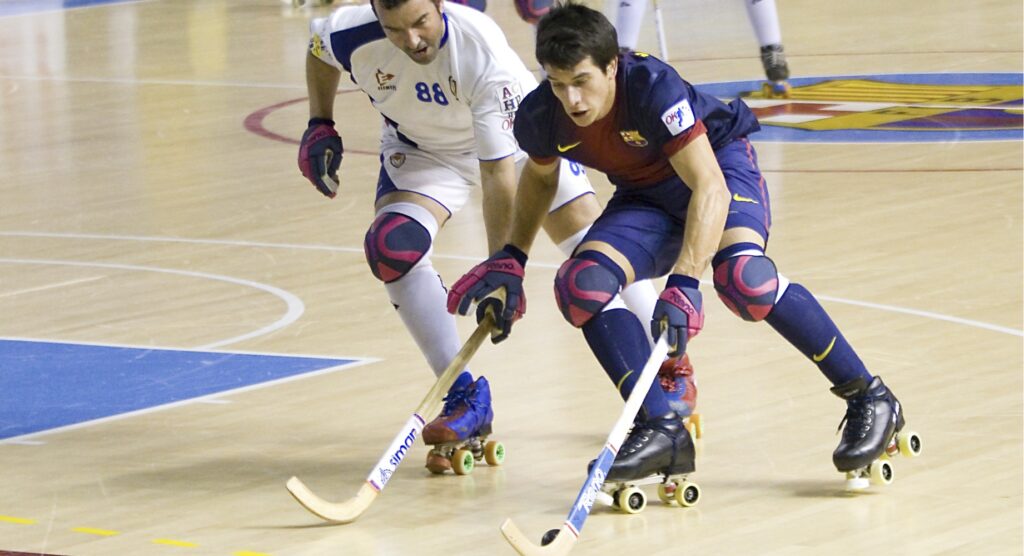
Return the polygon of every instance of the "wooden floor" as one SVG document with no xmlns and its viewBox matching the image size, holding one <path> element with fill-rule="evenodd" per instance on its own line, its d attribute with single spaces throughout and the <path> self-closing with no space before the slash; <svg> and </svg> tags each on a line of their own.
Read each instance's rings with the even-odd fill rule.
<svg viewBox="0 0 1024 556">
<path fill-rule="evenodd" d="M 339 198 L 328 202 L 301 179 L 293 159 L 305 121 L 303 61 L 308 11 L 293 12 L 277 0 L 156 0 L 63 10 L 60 2 L 34 2 L 52 10 L 10 16 L 21 0 L 0 0 L 0 181 L 0 337 L 72 343 L 359 359 L 361 365 L 0 443 L 0 551 L 70 555 L 441 555 L 512 554 L 497 528 L 510 515 L 534 538 L 562 522 L 621 405 L 578 333 L 562 321 L 551 300 L 550 283 L 561 257 L 547 240 L 538 241 L 527 282 L 530 311 L 506 345 L 482 347 L 471 368 L 492 380 L 497 436 L 508 448 L 507 465 L 462 476 L 431 477 L 421 464 L 427 450 L 419 444 L 374 505 L 356 524 L 327 527 L 291 500 L 283 484 L 293 473 L 334 501 L 352 495 L 432 382 L 431 374 L 365 263 L 360 242 L 369 223 L 377 169 L 377 116 L 361 94 L 342 94 L 338 103 L 346 150 Z M 635 517 L 596 508 L 573 554 L 1020 554 L 1022 550 L 1022 251 L 1022 142 L 830 143 L 757 142 L 775 204 L 771 254 L 785 274 L 816 292 L 873 372 L 884 377 L 904 404 L 908 422 L 924 439 L 923 457 L 896 461 L 896 482 L 857 496 L 846 495 L 829 459 L 844 408 L 815 368 L 766 326 L 744 323 L 727 312 L 706 285 L 707 327 L 692 346 L 706 426 L 695 476 L 705 496 L 695 509 L 664 508 L 657 500 Z M 1022 71 L 1022 5 L 1011 0 L 824 3 L 810 0 L 781 0 L 782 29 L 794 76 Z M 757 79 L 762 75 L 756 45 L 738 0 L 661 0 L 666 16 L 679 29 L 670 33 L 671 62 L 695 83 Z M 449 283 L 486 254 L 477 197 L 437 241 L 435 265 Z M 504 1 L 492 0 L 490 11 L 531 66 L 532 32 Z M 647 23 L 641 47 L 655 51 L 653 24 Z M 611 193 L 606 181 L 591 174 L 602 199 Z M 68 390 L 39 376 L 41 390 Z M 58 398 L 35 411 L 60 411 Z"/>
</svg>

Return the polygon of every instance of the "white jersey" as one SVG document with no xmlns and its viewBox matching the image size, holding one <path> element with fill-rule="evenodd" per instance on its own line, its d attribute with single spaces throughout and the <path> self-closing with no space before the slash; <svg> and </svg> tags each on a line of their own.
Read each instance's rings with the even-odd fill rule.
<svg viewBox="0 0 1024 556">
<path fill-rule="evenodd" d="M 310 25 L 311 34 L 310 52 L 319 59 L 349 73 L 352 79 L 370 98 L 376 108 L 396 130 L 400 139 L 425 151 L 446 154 L 474 154 L 479 160 L 496 160 L 519 152 L 512 130 L 515 113 L 523 96 L 535 88 L 537 81 L 510 46 L 498 25 L 486 15 L 463 5 L 446 3 L 444 15 L 445 30 L 437 57 L 429 65 L 419 65 L 389 41 L 369 5 L 342 7 L 326 18 L 314 19 Z"/>
</svg>

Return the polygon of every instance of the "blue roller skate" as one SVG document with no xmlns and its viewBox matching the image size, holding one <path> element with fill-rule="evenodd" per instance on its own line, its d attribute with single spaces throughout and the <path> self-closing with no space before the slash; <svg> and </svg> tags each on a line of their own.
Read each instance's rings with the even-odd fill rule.
<svg viewBox="0 0 1024 556">
<path fill-rule="evenodd" d="M 502 463 L 505 455 L 504 446 L 499 442 L 486 440 L 492 431 L 493 411 L 491 405 L 491 397 L 488 380 L 481 376 L 474 382 L 469 372 L 464 372 L 457 379 L 445 398 L 445 403 L 440 415 L 424 427 L 422 435 L 425 443 L 432 446 L 426 461 L 426 467 L 431 473 L 442 474 L 449 470 L 460 476 L 471 473 L 477 462 L 484 460 L 493 467 Z"/>
</svg>

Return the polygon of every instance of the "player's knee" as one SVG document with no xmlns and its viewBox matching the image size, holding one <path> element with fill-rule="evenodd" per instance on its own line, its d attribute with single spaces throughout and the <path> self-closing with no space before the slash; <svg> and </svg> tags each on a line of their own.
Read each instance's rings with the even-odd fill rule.
<svg viewBox="0 0 1024 556">
<path fill-rule="evenodd" d="M 718 263 L 714 268 L 714 287 L 720 299 L 733 313 L 747 321 L 760 321 L 766 318 L 774 307 L 779 287 L 779 278 L 775 264 L 771 259 L 763 255 L 738 255 L 726 259 Z"/>
<path fill-rule="evenodd" d="M 460 4 L 467 5 L 476 9 L 482 12 L 486 11 L 486 0 L 448 0 L 455 3 Z"/>
<path fill-rule="evenodd" d="M 566 320 L 578 328 L 583 326 L 610 303 L 618 293 L 621 286 L 620 280 L 613 271 L 592 260 L 574 257 L 567 260 L 557 272 L 554 283 L 554 288 L 557 304 Z"/>
<path fill-rule="evenodd" d="M 514 0 L 515 7 L 520 17 L 525 21 L 532 24 L 536 24 L 538 20 L 549 12 L 553 4 L 553 0 Z"/>
<path fill-rule="evenodd" d="M 429 251 L 431 244 L 430 234 L 425 227 L 415 220 L 405 215 L 397 213 L 384 213 L 377 217 L 371 225 L 365 236 L 364 249 L 367 261 L 374 276 L 386 283 L 394 282 L 409 272 Z"/>
</svg>

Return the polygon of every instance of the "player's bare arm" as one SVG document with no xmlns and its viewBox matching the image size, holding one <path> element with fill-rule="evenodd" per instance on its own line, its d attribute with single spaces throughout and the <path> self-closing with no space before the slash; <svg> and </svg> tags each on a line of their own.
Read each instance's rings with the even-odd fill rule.
<svg viewBox="0 0 1024 556">
<path fill-rule="evenodd" d="M 514 159 L 511 155 L 497 160 L 488 161 L 480 160 L 481 183 L 483 196 L 483 213 L 488 241 L 488 253 L 494 253 L 508 242 L 510 228 L 513 216 L 513 205 L 515 197 L 516 183 L 516 171 Z"/>
<path fill-rule="evenodd" d="M 563 162 L 560 158 L 549 164 L 540 164 L 531 157 L 526 163 L 521 175 L 515 201 L 512 229 L 509 243 L 528 253 L 537 234 L 547 214 L 558 187 L 559 165 Z"/>
<path fill-rule="evenodd" d="M 710 263 L 721 241 L 731 198 L 725 180 L 707 136 L 702 134 L 669 158 L 670 163 L 680 177 L 693 191 L 687 211 L 687 221 L 681 253 L 671 273 L 699 278 Z"/>
<path fill-rule="evenodd" d="M 334 101 L 340 79 L 340 71 L 332 66 L 318 59 L 311 53 L 307 53 L 306 60 L 306 77 L 309 100 L 310 118 L 320 118 L 333 119 L 333 111 Z"/>
</svg>

